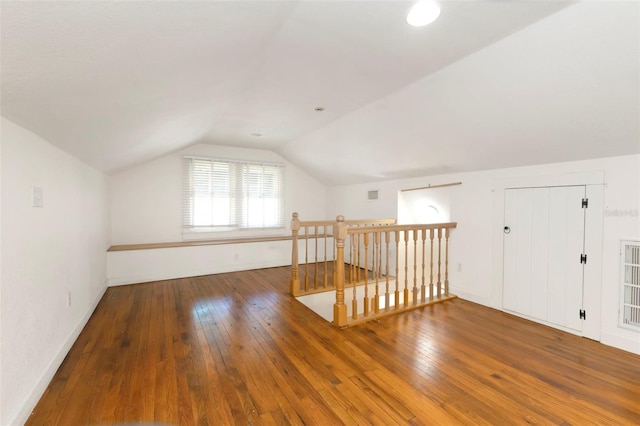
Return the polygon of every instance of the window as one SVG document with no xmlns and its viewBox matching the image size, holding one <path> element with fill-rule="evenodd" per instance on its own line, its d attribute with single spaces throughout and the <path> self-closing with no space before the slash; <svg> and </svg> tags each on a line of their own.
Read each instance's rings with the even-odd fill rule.
<svg viewBox="0 0 640 426">
<path fill-rule="evenodd" d="M 252 163 L 246 162 L 186 156 L 183 165 L 183 229 L 188 232 L 227 231 L 251 229 L 284 228 L 284 197 L 283 192 L 284 166 L 279 164 Z"/>
</svg>

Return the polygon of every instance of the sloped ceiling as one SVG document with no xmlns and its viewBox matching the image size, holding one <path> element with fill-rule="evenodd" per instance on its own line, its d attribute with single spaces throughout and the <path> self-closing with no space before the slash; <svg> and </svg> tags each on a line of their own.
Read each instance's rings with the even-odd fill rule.
<svg viewBox="0 0 640 426">
<path fill-rule="evenodd" d="M 486 1 L 441 1 L 442 17 L 429 27 L 412 28 L 403 21 L 411 3 L 402 1 L 68 2 L 1 2 L 2 115 L 103 171 L 113 173 L 199 142 L 274 150 L 328 185 L 628 154 L 640 152 L 640 10 L 638 2 Z"/>
</svg>

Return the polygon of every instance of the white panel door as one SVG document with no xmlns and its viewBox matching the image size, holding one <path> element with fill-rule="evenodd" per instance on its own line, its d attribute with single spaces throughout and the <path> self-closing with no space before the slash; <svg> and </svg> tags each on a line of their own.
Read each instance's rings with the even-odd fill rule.
<svg viewBox="0 0 640 426">
<path fill-rule="evenodd" d="M 583 265 L 579 263 L 584 246 L 584 212 L 581 201 L 585 194 L 585 186 L 505 189 L 504 269 L 503 309 L 578 331 L 582 330 L 582 321 L 579 316 L 583 298 Z"/>
<path fill-rule="evenodd" d="M 558 187 L 550 188 L 549 240 L 548 263 L 549 267 L 548 284 L 548 303 L 547 320 L 552 323 L 570 328 L 578 331 L 582 331 L 582 322 L 579 313 L 583 305 L 583 266 L 580 262 L 580 255 L 584 253 L 584 221 L 585 211 L 582 207 L 582 200 L 585 196 L 585 187 L 581 186 L 573 187 Z"/>
<path fill-rule="evenodd" d="M 532 214 L 532 256 L 531 286 L 532 290 L 529 296 L 531 300 L 532 307 L 529 315 L 535 318 L 544 319 L 547 314 L 547 306 L 549 294 L 547 282 L 549 265 L 548 247 L 550 242 L 549 221 L 552 207 L 550 204 L 550 188 L 535 188 L 533 204 L 535 208 Z"/>
<path fill-rule="evenodd" d="M 527 188 L 515 190 L 505 190 L 505 229 L 505 248 L 504 252 L 505 280 L 509 285 L 504 287 L 504 307 L 509 310 L 531 316 L 539 316 L 542 309 L 546 313 L 546 286 L 541 286 L 540 282 L 546 282 L 546 271 L 547 263 L 546 248 L 547 244 L 548 188 Z"/>
<path fill-rule="evenodd" d="M 505 281 L 510 284 L 504 287 L 504 308 L 512 311 L 529 315 L 529 303 L 531 264 L 531 240 L 532 232 L 531 228 L 532 194 L 532 189 L 517 190 L 505 190 L 505 225 L 505 249 L 504 253 Z"/>
</svg>

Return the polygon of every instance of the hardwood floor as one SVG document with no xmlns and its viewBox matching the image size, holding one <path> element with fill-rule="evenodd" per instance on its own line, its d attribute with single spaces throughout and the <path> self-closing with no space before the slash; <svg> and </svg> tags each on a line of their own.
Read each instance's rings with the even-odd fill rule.
<svg viewBox="0 0 640 426">
<path fill-rule="evenodd" d="M 175 425 L 282 424 L 493 424 L 640 424 L 640 357 L 459 299 L 343 330 L 337 330 L 288 295 L 289 268 L 274 268 L 110 288 L 29 419 L 28 425 L 72 425 L 153 422 Z"/>
</svg>

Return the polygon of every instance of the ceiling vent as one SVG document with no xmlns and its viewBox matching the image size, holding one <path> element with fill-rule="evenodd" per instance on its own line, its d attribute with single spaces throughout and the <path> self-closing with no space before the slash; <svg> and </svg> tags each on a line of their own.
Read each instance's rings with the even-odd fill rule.
<svg viewBox="0 0 640 426">
<path fill-rule="evenodd" d="M 370 201 L 374 200 L 378 200 L 378 190 L 369 190 L 368 192 L 367 199 Z"/>
</svg>

